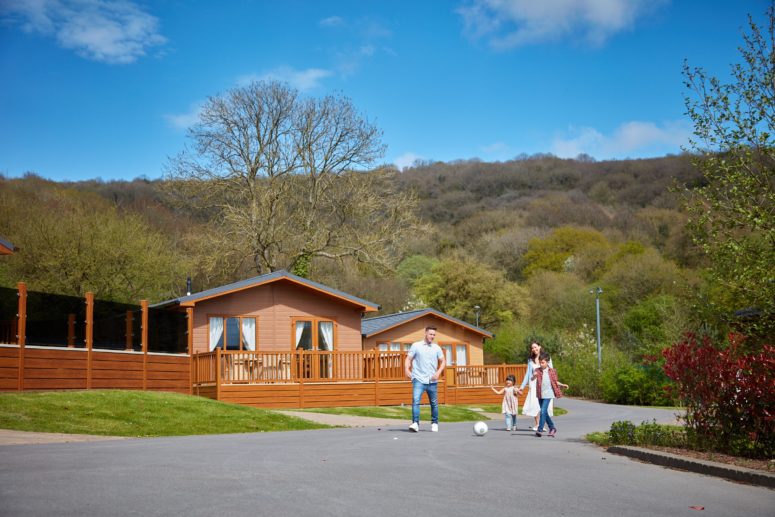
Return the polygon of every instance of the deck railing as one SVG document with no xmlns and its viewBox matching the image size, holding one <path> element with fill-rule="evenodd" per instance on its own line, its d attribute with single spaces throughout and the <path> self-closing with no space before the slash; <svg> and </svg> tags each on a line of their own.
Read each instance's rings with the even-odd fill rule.
<svg viewBox="0 0 775 517">
<path fill-rule="evenodd" d="M 216 349 L 212 352 L 193 354 L 193 385 L 236 384 L 300 383 L 399 381 L 407 380 L 404 374 L 404 363 L 407 352 L 391 351 L 303 351 L 287 352 L 233 351 Z M 525 365 L 501 365 L 448 366 L 443 380 L 451 385 L 462 386 L 503 386 L 507 375 L 513 374 L 520 383 L 525 370 Z"/>
</svg>

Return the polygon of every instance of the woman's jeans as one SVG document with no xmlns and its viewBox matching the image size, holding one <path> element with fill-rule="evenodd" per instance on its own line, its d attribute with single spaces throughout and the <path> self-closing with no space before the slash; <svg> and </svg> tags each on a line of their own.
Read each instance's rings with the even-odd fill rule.
<svg viewBox="0 0 775 517">
<path fill-rule="evenodd" d="M 551 417 L 548 412 L 549 405 L 553 399 L 548 398 L 546 399 L 539 399 L 540 409 L 540 419 L 539 424 L 537 429 L 540 433 L 544 427 L 544 423 L 548 424 L 550 430 L 555 429 L 554 423 Z"/>
<path fill-rule="evenodd" d="M 516 429 L 517 418 L 516 414 L 505 413 L 505 422 L 507 430 L 512 428 Z"/>
<path fill-rule="evenodd" d="M 423 392 L 427 392 L 428 397 L 431 409 L 431 417 L 432 423 L 438 423 L 438 399 L 437 395 L 438 391 L 438 383 L 424 384 L 416 379 L 412 379 L 412 421 L 419 423 L 420 419 L 420 402 Z"/>
</svg>

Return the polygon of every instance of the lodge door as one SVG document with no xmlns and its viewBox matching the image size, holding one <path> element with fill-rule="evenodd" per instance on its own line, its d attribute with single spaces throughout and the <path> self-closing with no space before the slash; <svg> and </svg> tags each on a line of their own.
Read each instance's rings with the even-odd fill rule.
<svg viewBox="0 0 775 517">
<path fill-rule="evenodd" d="M 333 378 L 334 321 L 310 319 L 296 319 L 294 323 L 295 333 L 294 337 L 297 354 L 297 370 L 300 377 L 306 379 Z"/>
</svg>

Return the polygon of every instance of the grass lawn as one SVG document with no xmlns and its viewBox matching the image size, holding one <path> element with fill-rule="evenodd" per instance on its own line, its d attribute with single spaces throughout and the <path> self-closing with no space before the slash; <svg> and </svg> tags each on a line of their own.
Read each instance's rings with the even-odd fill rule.
<svg viewBox="0 0 775 517">
<path fill-rule="evenodd" d="M 314 429 L 331 427 L 265 410 L 220 402 L 200 397 L 161 392 L 117 390 L 91 390 L 83 391 L 0 394 L 0 428 L 27 431 L 138 437 L 241 433 Z"/>
<path fill-rule="evenodd" d="M 307 409 L 301 411 L 331 414 L 337 414 L 381 418 L 391 418 L 405 420 L 411 420 L 411 405 L 403 406 L 378 406 L 321 408 Z M 481 413 L 501 413 L 501 404 L 467 405 L 442 405 L 439 410 L 439 422 L 459 422 L 483 420 L 489 418 Z M 430 420 L 430 407 L 422 404 L 420 419 L 425 420 Z M 554 408 L 555 417 L 568 412 L 561 408 Z"/>
</svg>

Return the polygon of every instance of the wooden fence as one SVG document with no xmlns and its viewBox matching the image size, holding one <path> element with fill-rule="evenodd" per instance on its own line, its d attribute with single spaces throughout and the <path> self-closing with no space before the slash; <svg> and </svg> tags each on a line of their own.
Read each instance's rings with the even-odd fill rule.
<svg viewBox="0 0 775 517">
<path fill-rule="evenodd" d="M 186 355 L 177 355 L 115 351 L 101 351 L 56 347 L 29 347 L 21 348 L 17 345 L 0 345 L 0 391 L 91 389 L 124 389 L 170 391 L 191 394 L 190 371 L 190 358 Z"/>
<path fill-rule="evenodd" d="M 193 393 L 218 400 L 258 407 L 285 407 L 289 408 L 407 404 L 411 402 L 411 383 L 404 375 L 403 367 L 405 352 L 379 351 L 345 352 L 305 351 L 282 353 L 242 351 L 217 351 L 192 356 L 192 373 Z M 439 386 L 439 402 L 453 404 L 479 404 L 499 402 L 502 397 L 493 393 L 489 386 L 503 387 L 507 375 L 513 374 L 520 382 L 525 373 L 525 365 L 502 365 L 451 366 L 447 368 Z"/>
<path fill-rule="evenodd" d="M 171 391 L 189 394 L 192 390 L 191 377 L 191 362 L 189 354 L 169 354 L 148 352 L 148 304 L 146 300 L 141 301 L 141 351 L 95 350 L 93 346 L 94 308 L 94 295 L 87 292 L 84 300 L 86 309 L 84 348 L 75 348 L 68 337 L 68 347 L 50 346 L 30 346 L 26 344 L 27 330 L 27 291 L 25 283 L 18 283 L 18 308 L 15 320 L 7 321 L 0 328 L 0 337 L 6 344 L 0 344 L 0 391 L 88 389 L 129 389 Z"/>
</svg>

